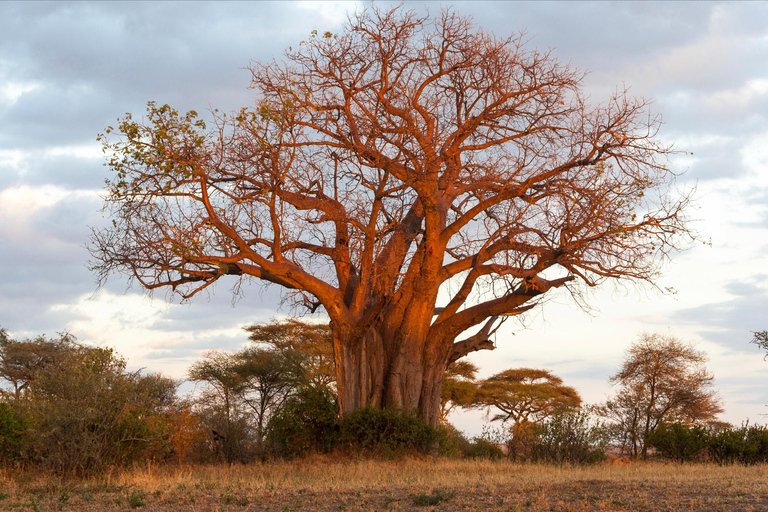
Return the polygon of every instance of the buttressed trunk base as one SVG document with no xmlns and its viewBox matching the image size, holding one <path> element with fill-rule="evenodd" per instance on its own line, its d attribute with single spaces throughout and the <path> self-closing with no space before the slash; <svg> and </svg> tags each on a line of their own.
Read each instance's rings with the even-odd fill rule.
<svg viewBox="0 0 768 512">
<path fill-rule="evenodd" d="M 421 418 L 433 426 L 438 426 L 442 380 L 450 352 L 444 344 L 424 339 L 416 339 L 401 332 L 391 336 L 384 336 L 381 329 L 371 328 L 363 336 L 344 338 L 334 335 L 334 350 L 341 417 L 369 404 L 376 408 L 395 407 L 410 412 L 416 411 Z"/>
</svg>

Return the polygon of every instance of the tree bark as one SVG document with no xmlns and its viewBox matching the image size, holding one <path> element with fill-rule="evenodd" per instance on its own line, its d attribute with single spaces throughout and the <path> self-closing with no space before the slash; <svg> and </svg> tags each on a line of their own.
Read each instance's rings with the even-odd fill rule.
<svg viewBox="0 0 768 512">
<path fill-rule="evenodd" d="M 334 336 L 334 349 L 341 417 L 369 404 L 377 408 L 395 407 L 405 411 L 417 413 L 421 419 L 433 426 L 439 425 L 440 401 L 443 376 L 452 344 L 439 340 L 427 338 L 428 322 L 416 322 L 412 320 L 395 327 L 378 324 L 372 327 L 362 335 L 345 334 L 342 329 L 336 329 Z"/>
</svg>

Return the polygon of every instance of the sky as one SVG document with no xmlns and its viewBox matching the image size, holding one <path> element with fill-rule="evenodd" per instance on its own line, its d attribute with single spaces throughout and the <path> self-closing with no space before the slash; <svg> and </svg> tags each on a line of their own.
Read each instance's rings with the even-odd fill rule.
<svg viewBox="0 0 768 512">
<path fill-rule="evenodd" d="M 184 305 L 159 292 L 150 297 L 118 275 L 97 291 L 95 277 L 86 269 L 88 233 L 108 223 L 101 212 L 104 181 L 111 176 L 96 136 L 129 111 L 140 117 L 149 101 L 169 104 L 181 111 L 213 107 L 227 112 L 253 103 L 247 64 L 281 58 L 283 50 L 309 36 L 311 30 L 340 32 L 347 13 L 367 6 L 366 2 L 0 2 L 0 325 L 17 339 L 67 331 L 85 343 L 116 348 L 133 369 L 144 368 L 182 379 L 189 364 L 210 349 L 235 350 L 247 344 L 243 326 L 289 315 L 277 288 L 250 287 L 235 303 L 226 284 Z M 768 2 L 472 2 L 406 2 L 405 8 L 436 13 L 449 6 L 500 37 L 524 29 L 533 48 L 550 49 L 557 58 L 589 72 L 582 85 L 594 104 L 605 100 L 618 88 L 629 87 L 632 95 L 655 99 L 653 108 L 665 119 L 659 138 L 682 151 L 671 162 L 680 190 L 696 189 L 690 224 L 700 235 L 700 241 L 665 265 L 659 286 L 675 288 L 675 294 L 662 294 L 644 286 L 608 284 L 589 293 L 590 312 L 585 312 L 564 295 L 557 295 L 519 322 L 508 322 L 496 338 L 497 349 L 471 355 L 483 378 L 510 367 L 548 368 L 580 392 L 587 403 L 599 403 L 614 392 L 606 380 L 620 365 L 627 347 L 645 331 L 675 336 L 705 351 L 725 408 L 722 420 L 768 423 L 768 362 L 751 340 L 752 332 L 768 328 Z M 484 416 L 476 412 L 457 414 L 450 419 L 466 432 L 478 432 Z"/>
</svg>

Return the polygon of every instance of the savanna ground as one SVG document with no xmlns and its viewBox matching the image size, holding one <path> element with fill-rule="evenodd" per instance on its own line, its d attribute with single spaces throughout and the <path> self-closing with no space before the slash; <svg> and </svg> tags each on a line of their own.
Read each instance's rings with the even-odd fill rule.
<svg viewBox="0 0 768 512">
<path fill-rule="evenodd" d="M 606 464 L 589 467 L 559 467 L 486 461 L 417 459 L 383 461 L 313 458 L 295 462 L 273 462 L 262 464 L 225 466 L 157 466 L 102 475 L 98 478 L 67 480 L 25 472 L 4 471 L 0 480 L 0 510 L 67 511 L 107 511 L 126 510 L 161 511 L 247 511 L 354 510 L 373 511 L 404 510 L 573 511 L 611 510 L 644 511 L 715 511 L 720 510 L 759 511 L 768 510 L 768 466 L 681 465 L 657 463 L 621 465 Z"/>
</svg>

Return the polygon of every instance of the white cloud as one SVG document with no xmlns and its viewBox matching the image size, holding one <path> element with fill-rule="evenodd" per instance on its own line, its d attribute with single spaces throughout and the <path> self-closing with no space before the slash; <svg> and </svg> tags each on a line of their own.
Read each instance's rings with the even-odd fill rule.
<svg viewBox="0 0 768 512">
<path fill-rule="evenodd" d="M 0 170 L 9 169 L 16 171 L 21 171 L 25 169 L 27 163 L 25 160 L 29 157 L 28 153 L 18 149 L 0 149 Z"/>
<path fill-rule="evenodd" d="M 303 0 L 298 3 L 297 7 L 303 10 L 310 11 L 320 16 L 320 22 L 334 26 L 340 25 L 347 19 L 347 14 L 358 10 L 361 5 L 359 1 L 331 1 Z M 319 26 L 316 28 L 321 31 L 327 27 Z"/>
<path fill-rule="evenodd" d="M 170 304 L 162 300 L 154 300 L 143 295 L 135 293 L 116 294 L 103 289 L 93 295 L 87 294 L 80 296 L 75 302 L 51 305 L 51 311 L 68 315 L 71 320 L 66 325 L 67 330 L 88 344 L 111 347 L 128 360 L 131 367 L 148 367 L 155 371 L 161 371 L 175 377 L 183 377 L 189 364 L 200 355 L 217 346 L 217 339 L 240 339 L 244 344 L 247 338 L 242 329 L 245 324 L 221 329 L 207 329 L 203 332 L 186 329 L 182 321 L 171 329 L 158 329 L 158 325 L 166 319 L 170 310 L 188 306 Z M 167 359 L 158 367 L 158 354 L 167 354 Z"/>
<path fill-rule="evenodd" d="M 36 187 L 25 185 L 14 187 L 10 187 L 0 191 L 0 215 L 4 214 L 9 215 L 17 215 L 21 212 L 28 213 L 43 207 L 51 206 L 64 198 L 68 193 L 65 189 L 52 185 L 45 185 Z"/>
<path fill-rule="evenodd" d="M 86 144 L 85 145 L 55 146 L 46 148 L 42 154 L 46 157 L 51 157 L 66 156 L 85 159 L 100 159 L 105 158 L 101 148 L 98 144 Z"/>
<path fill-rule="evenodd" d="M 703 99 L 703 104 L 709 108 L 719 110 L 742 110 L 748 107 L 755 101 L 762 98 L 768 97 L 768 78 L 761 78 L 747 81 L 744 85 L 736 89 L 722 90 L 706 96 Z"/>
<path fill-rule="evenodd" d="M 691 43 L 673 48 L 666 48 L 647 59 L 637 75 L 641 81 L 655 83 L 684 83 L 699 82 L 719 73 L 722 68 L 727 64 L 736 49 L 736 45 L 732 36 L 716 35 L 707 35 Z"/>
<path fill-rule="evenodd" d="M 734 137 L 717 133 L 706 133 L 698 134 L 694 133 L 688 134 L 684 133 L 676 137 L 675 140 L 676 146 L 683 148 L 687 151 L 694 152 L 699 148 L 710 147 L 715 146 L 720 147 L 724 147 L 734 141 Z"/>
<path fill-rule="evenodd" d="M 49 208 L 66 199 L 72 199 L 76 201 L 88 198 L 92 199 L 98 197 L 99 191 L 72 191 L 53 185 L 32 186 L 26 185 L 10 187 L 0 191 L 0 240 L 4 243 L 22 244 L 27 243 L 38 243 L 51 239 L 42 235 L 34 226 L 32 220 L 35 214 L 45 208 Z"/>
<path fill-rule="evenodd" d="M 768 131 L 754 135 L 749 138 L 742 148 L 739 155 L 744 166 L 749 170 L 752 175 L 757 177 L 755 185 L 765 187 L 768 182 Z"/>
<path fill-rule="evenodd" d="M 5 103 L 10 106 L 14 105 L 24 94 L 37 90 L 42 86 L 38 83 L 34 82 L 8 82 L 0 88 L 0 102 Z"/>
<path fill-rule="evenodd" d="M 22 175 L 27 172 L 34 163 L 38 163 L 47 160 L 52 160 L 62 157 L 68 157 L 87 160 L 103 159 L 104 155 L 99 145 L 95 143 L 93 144 L 88 144 L 61 146 L 50 146 L 41 149 L 37 148 L 33 150 L 24 150 L 15 148 L 11 149 L 0 149 L 0 171 L 12 171 Z"/>
</svg>

